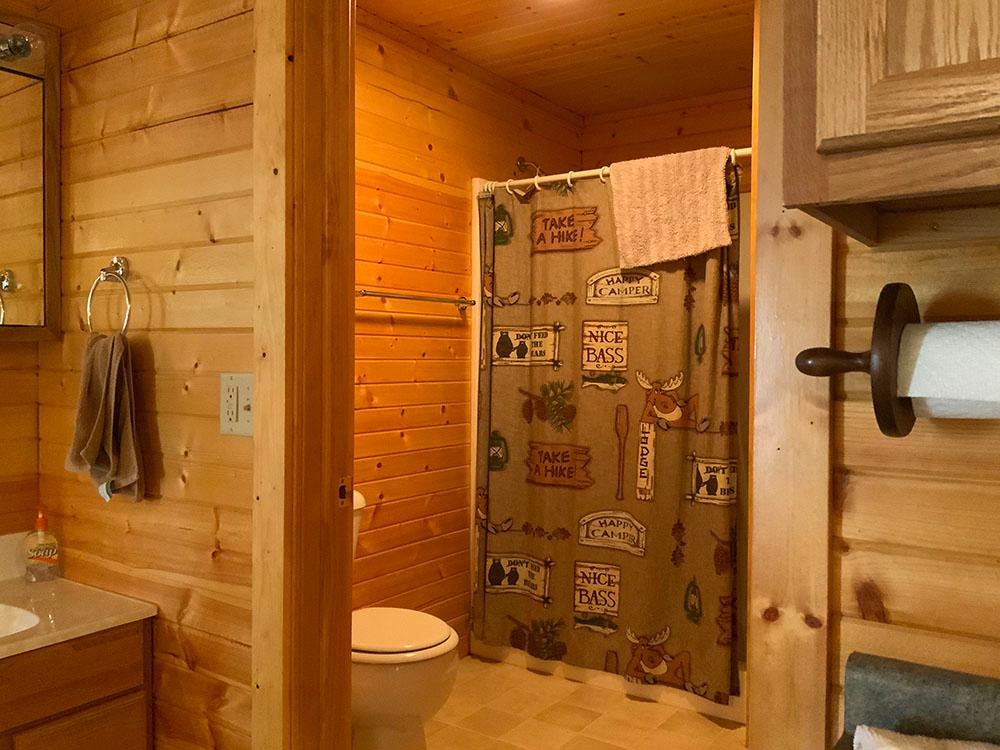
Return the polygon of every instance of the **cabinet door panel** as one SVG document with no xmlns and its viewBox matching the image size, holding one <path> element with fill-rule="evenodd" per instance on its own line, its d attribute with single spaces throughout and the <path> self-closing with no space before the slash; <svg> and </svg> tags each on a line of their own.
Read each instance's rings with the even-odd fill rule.
<svg viewBox="0 0 1000 750">
<path fill-rule="evenodd" d="M 817 0 L 817 140 L 820 153 L 833 153 L 1000 133 L 1000 0 Z"/>
<path fill-rule="evenodd" d="M 101 748 L 120 750 L 147 750 L 147 709 L 145 692 L 137 692 L 64 717 L 16 734 L 13 739 L 13 750 L 94 750 Z"/>
<path fill-rule="evenodd" d="M 43 648 L 0 659 L 0 732 L 5 732 L 15 728 L 143 685 L 145 677 L 144 624 L 133 623 Z"/>
</svg>

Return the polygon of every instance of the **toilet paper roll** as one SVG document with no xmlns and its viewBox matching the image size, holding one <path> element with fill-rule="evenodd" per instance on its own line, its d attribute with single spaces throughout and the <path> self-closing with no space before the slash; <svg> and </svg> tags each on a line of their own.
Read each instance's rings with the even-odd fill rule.
<svg viewBox="0 0 1000 750">
<path fill-rule="evenodd" d="M 914 413 L 924 417 L 980 419 L 1000 419 L 1000 321 L 915 324 L 906 326 L 902 334 L 898 364 L 897 395 L 913 398 Z"/>
</svg>

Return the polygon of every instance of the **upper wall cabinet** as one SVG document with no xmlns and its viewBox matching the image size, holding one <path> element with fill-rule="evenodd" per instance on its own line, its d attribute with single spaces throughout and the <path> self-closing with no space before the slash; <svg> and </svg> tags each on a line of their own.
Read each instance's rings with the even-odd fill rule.
<svg viewBox="0 0 1000 750">
<path fill-rule="evenodd" d="M 820 153 L 851 152 L 902 144 L 952 140 L 973 135 L 988 135 L 1000 132 L 1000 5 L 988 0 L 818 0 L 817 97 L 817 147 Z"/>
<path fill-rule="evenodd" d="M 785 123 L 785 203 L 802 208 L 869 244 L 904 234 L 940 231 L 957 210 L 974 212 L 1000 226 L 1000 0 L 806 0 L 785 4 L 787 45 Z M 931 211 L 942 211 L 934 228 L 921 224 Z"/>
</svg>

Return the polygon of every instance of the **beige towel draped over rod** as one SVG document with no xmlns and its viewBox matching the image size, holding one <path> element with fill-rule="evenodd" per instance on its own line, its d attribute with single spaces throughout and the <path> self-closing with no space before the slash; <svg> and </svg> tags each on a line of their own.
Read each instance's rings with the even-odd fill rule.
<svg viewBox="0 0 1000 750">
<path fill-rule="evenodd" d="M 514 189 L 534 187 L 540 189 L 542 185 L 564 182 L 571 188 L 574 182 L 581 179 L 598 179 L 604 182 L 608 179 L 610 172 L 609 165 L 598 168 L 552 175 L 537 175 L 533 178 L 515 180 L 511 179 L 504 181 L 492 181 L 485 183 L 484 192 L 491 192 L 498 187 L 503 187 L 509 192 Z M 751 148 L 730 149 L 730 158 L 734 161 L 738 159 L 749 158 L 753 155 Z"/>
</svg>

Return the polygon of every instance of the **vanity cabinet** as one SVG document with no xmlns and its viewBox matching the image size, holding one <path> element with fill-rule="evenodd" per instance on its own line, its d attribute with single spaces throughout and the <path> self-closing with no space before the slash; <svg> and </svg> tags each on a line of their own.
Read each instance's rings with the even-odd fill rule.
<svg viewBox="0 0 1000 750">
<path fill-rule="evenodd" d="M 0 750 L 89 750 L 102 747 L 120 750 L 147 750 L 152 747 L 151 718 L 151 620 L 147 619 L 23 653 L 0 660 Z"/>
<path fill-rule="evenodd" d="M 987 226 L 996 233 L 1000 223 L 1000 0 L 806 0 L 785 4 L 785 145 L 784 196 L 786 205 L 798 207 L 870 245 L 885 239 L 920 238 Z"/>
</svg>

